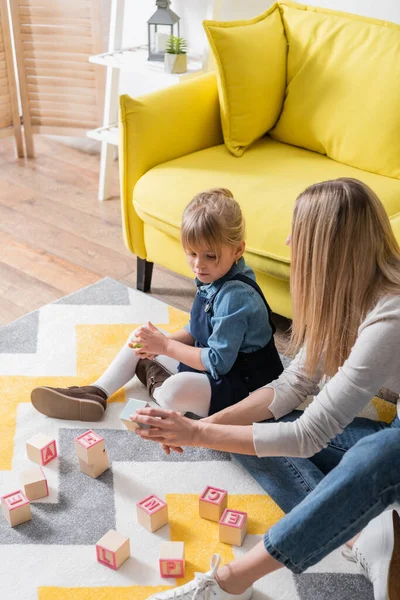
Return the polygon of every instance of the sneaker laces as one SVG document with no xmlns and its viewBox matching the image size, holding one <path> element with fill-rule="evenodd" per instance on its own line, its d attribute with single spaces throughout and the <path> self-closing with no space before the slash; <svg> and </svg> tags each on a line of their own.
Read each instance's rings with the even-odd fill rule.
<svg viewBox="0 0 400 600">
<path fill-rule="evenodd" d="M 359 550 L 357 547 L 353 550 L 348 547 L 349 546 L 344 546 L 341 551 L 342 556 L 349 561 L 357 564 L 361 567 L 364 572 L 364 575 L 371 581 L 371 576 L 370 569 L 369 565 L 366 559 Z"/>
<path fill-rule="evenodd" d="M 212 588 L 218 585 L 216 581 L 215 576 L 221 561 L 221 556 L 218 554 L 214 554 L 211 560 L 211 571 L 206 573 L 195 573 L 195 577 L 194 580 L 183 586 L 175 590 L 174 591 L 171 600 L 211 600 Z M 158 600 L 156 596 L 154 600 Z"/>
</svg>

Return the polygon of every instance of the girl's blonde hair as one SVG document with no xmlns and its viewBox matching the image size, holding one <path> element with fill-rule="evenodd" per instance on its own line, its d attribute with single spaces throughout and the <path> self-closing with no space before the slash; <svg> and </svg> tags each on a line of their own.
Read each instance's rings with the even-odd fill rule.
<svg viewBox="0 0 400 600">
<path fill-rule="evenodd" d="M 216 256 L 218 261 L 220 256 L 221 246 L 226 244 L 233 245 L 238 244 L 245 239 L 245 223 L 240 206 L 229 189 L 221 188 L 212 188 L 196 195 L 184 210 L 181 229 L 181 241 L 184 249 L 195 251 L 203 247 L 209 248 Z"/>
<path fill-rule="evenodd" d="M 358 328 L 368 312 L 382 295 L 400 293 L 400 250 L 384 207 L 376 195 L 366 184 L 352 178 L 342 178 L 315 184 L 309 187 L 298 197 L 295 205 L 291 237 L 291 288 L 293 307 L 293 320 L 290 350 L 295 353 L 304 343 L 306 348 L 306 370 L 311 375 L 315 373 L 319 360 L 323 356 L 323 373 L 330 376 L 334 375 L 347 358 L 356 340 Z"/>
</svg>

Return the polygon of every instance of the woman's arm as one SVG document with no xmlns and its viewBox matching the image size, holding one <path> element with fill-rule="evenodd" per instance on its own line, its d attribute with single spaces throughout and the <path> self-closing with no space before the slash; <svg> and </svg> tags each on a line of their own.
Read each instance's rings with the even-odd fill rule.
<svg viewBox="0 0 400 600">
<path fill-rule="evenodd" d="M 178 412 L 155 408 L 139 409 L 131 418 L 135 422 L 151 425 L 150 429 L 137 428 L 135 433 L 144 439 L 161 443 L 171 447 L 196 446 L 229 452 L 233 452 L 242 454 L 255 455 L 252 427 L 248 426 L 220 425 L 188 419 Z"/>
<path fill-rule="evenodd" d="M 259 422 L 275 418 L 269 409 L 269 406 L 274 398 L 274 389 L 266 387 L 256 391 L 238 403 L 208 417 L 202 419 L 202 422 L 210 424 L 239 425 L 243 426 L 247 425 L 251 425 L 255 422 Z"/>
</svg>

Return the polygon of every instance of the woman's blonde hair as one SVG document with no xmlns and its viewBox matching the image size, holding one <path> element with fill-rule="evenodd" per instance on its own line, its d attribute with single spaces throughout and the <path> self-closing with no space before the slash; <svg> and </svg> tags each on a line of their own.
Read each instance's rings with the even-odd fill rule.
<svg viewBox="0 0 400 600">
<path fill-rule="evenodd" d="M 291 236 L 291 288 L 293 307 L 293 319 L 290 349 L 295 353 L 304 343 L 306 348 L 306 370 L 310 375 L 314 374 L 321 357 L 323 356 L 323 373 L 330 376 L 334 375 L 347 358 L 355 342 L 360 324 L 379 297 L 388 294 L 400 294 L 400 250 L 384 207 L 376 195 L 366 184 L 352 178 L 342 178 L 315 184 L 309 187 L 298 197 L 295 205 Z"/>
<path fill-rule="evenodd" d="M 206 247 L 215 253 L 218 262 L 220 256 L 221 246 L 226 244 L 233 245 L 238 244 L 245 239 L 245 223 L 240 206 L 229 189 L 221 188 L 212 188 L 196 195 L 184 210 L 181 229 L 181 241 L 184 249 L 195 251 L 202 247 Z"/>
</svg>

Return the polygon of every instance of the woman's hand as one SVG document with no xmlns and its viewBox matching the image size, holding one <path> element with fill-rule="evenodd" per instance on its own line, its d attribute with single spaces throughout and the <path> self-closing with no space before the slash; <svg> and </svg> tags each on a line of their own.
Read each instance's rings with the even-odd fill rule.
<svg viewBox="0 0 400 600">
<path fill-rule="evenodd" d="M 142 358 L 150 358 L 150 356 L 155 356 L 161 354 L 166 354 L 168 339 L 169 338 L 160 331 L 150 322 L 148 322 L 148 326 L 139 326 L 133 333 L 129 346 L 133 348 L 135 353 Z M 140 345 L 135 348 L 136 344 Z"/>
<path fill-rule="evenodd" d="M 197 436 L 200 426 L 200 422 L 186 418 L 182 413 L 173 411 L 155 408 L 146 408 L 138 410 L 130 419 L 135 422 L 150 425 L 150 429 L 137 428 L 135 433 L 144 439 L 161 443 L 165 452 L 169 454 L 168 450 L 174 450 L 180 453 L 183 452 L 182 446 L 197 446 Z"/>
<path fill-rule="evenodd" d="M 170 455 L 172 450 L 173 451 L 174 451 L 180 454 L 181 454 L 184 452 L 183 448 L 174 446 L 169 446 L 165 444 L 161 444 L 163 451 L 168 455 Z"/>
</svg>

